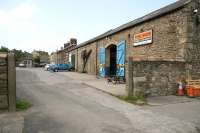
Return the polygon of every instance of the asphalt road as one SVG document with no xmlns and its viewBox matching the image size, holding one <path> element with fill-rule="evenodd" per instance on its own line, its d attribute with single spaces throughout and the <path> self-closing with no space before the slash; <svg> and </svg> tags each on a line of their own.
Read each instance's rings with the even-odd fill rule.
<svg viewBox="0 0 200 133">
<path fill-rule="evenodd" d="M 130 104 L 122 101 L 114 97 L 84 85 L 65 76 L 63 76 L 57 73 L 53 73 L 41 70 L 42 69 L 27 69 L 21 68 L 17 70 L 17 97 L 23 99 L 30 101 L 33 105 L 33 107 L 24 113 L 25 124 L 24 127 L 24 133 L 198 133 L 194 124 L 186 121 L 181 121 L 175 118 L 167 116 L 163 116 L 162 114 L 156 114 L 152 111 L 142 109 L 141 107 Z"/>
</svg>

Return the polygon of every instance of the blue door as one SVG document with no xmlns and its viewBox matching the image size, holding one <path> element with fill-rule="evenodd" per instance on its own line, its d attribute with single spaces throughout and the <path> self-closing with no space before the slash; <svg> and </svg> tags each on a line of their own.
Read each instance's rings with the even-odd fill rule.
<svg viewBox="0 0 200 133">
<path fill-rule="evenodd" d="M 121 76 L 124 77 L 125 75 L 125 49 L 126 45 L 125 41 L 120 41 L 117 45 L 117 60 L 116 58 L 117 65 L 117 69 L 116 74 L 117 76 Z"/>
<path fill-rule="evenodd" d="M 99 51 L 99 74 L 101 77 L 105 77 L 105 48 L 100 48 Z"/>
</svg>

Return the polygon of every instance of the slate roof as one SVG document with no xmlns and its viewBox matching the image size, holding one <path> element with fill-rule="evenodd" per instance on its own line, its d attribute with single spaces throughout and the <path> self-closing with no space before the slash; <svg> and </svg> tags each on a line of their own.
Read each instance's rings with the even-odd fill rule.
<svg viewBox="0 0 200 133">
<path fill-rule="evenodd" d="M 159 17 L 174 11 L 182 8 L 186 5 L 190 3 L 193 0 L 180 0 L 176 2 L 162 8 L 148 14 L 144 16 L 127 23 L 118 27 L 114 29 L 112 29 L 96 37 L 89 40 L 78 45 L 76 45 L 78 46 L 74 49 L 82 47 L 89 44 L 106 37 L 114 34 L 129 28 L 145 22 Z"/>
</svg>

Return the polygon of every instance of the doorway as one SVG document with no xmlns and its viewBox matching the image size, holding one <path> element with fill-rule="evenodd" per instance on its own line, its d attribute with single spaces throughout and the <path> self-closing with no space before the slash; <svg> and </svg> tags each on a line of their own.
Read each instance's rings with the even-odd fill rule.
<svg viewBox="0 0 200 133">
<path fill-rule="evenodd" d="M 116 74 L 116 67 L 117 67 L 116 63 L 116 59 L 117 55 L 116 52 L 117 48 L 116 45 L 110 45 L 110 46 L 106 48 L 106 76 L 111 77 L 115 76 Z"/>
</svg>

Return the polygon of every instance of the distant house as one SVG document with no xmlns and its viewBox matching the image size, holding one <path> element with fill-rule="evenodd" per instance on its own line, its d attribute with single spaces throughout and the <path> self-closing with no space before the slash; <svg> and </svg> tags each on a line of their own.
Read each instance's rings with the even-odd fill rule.
<svg viewBox="0 0 200 133">
<path fill-rule="evenodd" d="M 51 52 L 50 59 L 50 63 L 52 64 L 56 64 L 57 62 L 57 52 L 53 52 L 52 54 Z"/>
<path fill-rule="evenodd" d="M 50 62 L 53 63 L 59 64 L 60 63 L 70 63 L 75 66 L 75 59 L 73 58 L 72 57 L 70 53 L 68 52 L 70 51 L 76 47 L 77 45 L 77 39 L 73 38 L 71 38 L 70 41 L 64 44 L 64 47 L 61 47 L 61 49 L 55 52 L 50 55 Z"/>
<path fill-rule="evenodd" d="M 25 59 L 23 62 L 23 63 L 25 66 L 26 67 L 33 67 L 33 60 L 31 59 Z"/>
<path fill-rule="evenodd" d="M 32 53 L 33 57 L 33 60 L 37 58 L 41 59 L 40 60 L 40 63 L 49 63 L 49 56 L 48 52 L 42 51 L 38 51 L 34 50 Z"/>
</svg>

